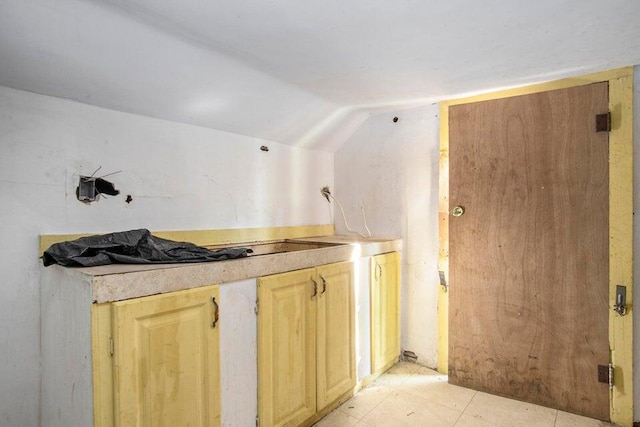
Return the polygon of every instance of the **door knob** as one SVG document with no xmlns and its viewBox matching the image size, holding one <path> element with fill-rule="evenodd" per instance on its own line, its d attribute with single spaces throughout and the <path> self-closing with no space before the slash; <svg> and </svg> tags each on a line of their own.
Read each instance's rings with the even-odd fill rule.
<svg viewBox="0 0 640 427">
<path fill-rule="evenodd" d="M 463 215 L 465 211 L 464 207 L 460 206 L 457 206 L 453 208 L 452 213 L 454 217 L 459 217 Z"/>
</svg>

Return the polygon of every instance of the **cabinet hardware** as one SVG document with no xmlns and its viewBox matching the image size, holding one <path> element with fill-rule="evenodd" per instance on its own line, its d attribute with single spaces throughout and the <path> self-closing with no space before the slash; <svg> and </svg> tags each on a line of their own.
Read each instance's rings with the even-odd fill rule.
<svg viewBox="0 0 640 427">
<path fill-rule="evenodd" d="M 311 278 L 311 280 L 313 283 L 313 293 L 311 297 L 311 298 L 315 297 L 318 293 L 318 284 L 314 278 Z"/>
<path fill-rule="evenodd" d="M 382 275 L 382 267 L 380 263 L 376 263 L 376 267 L 375 276 L 376 279 L 380 278 Z"/>
<path fill-rule="evenodd" d="M 326 291 L 327 283 L 325 279 L 321 274 L 320 277 L 323 283 L 323 289 L 321 293 L 324 294 Z"/>
<path fill-rule="evenodd" d="M 217 302 L 215 297 L 212 297 L 212 302 L 214 305 L 214 319 L 211 326 L 213 327 L 211 328 L 215 328 L 219 320 L 219 306 Z"/>
</svg>

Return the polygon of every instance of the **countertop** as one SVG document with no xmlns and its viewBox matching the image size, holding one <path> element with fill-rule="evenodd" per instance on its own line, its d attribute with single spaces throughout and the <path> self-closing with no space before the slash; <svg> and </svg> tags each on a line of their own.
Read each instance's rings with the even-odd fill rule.
<svg viewBox="0 0 640 427">
<path fill-rule="evenodd" d="M 47 268 L 64 270 L 64 276 L 69 276 L 91 288 L 93 302 L 99 303 L 116 301 L 222 283 L 242 280 L 333 263 L 358 259 L 364 257 L 402 250 L 402 241 L 397 239 L 359 238 L 349 236 L 324 236 L 311 238 L 288 239 L 289 242 L 312 243 L 331 243 L 336 245 L 314 249 L 269 254 L 216 262 L 185 264 L 148 264 L 144 265 L 120 264 L 82 268 L 67 268 L 56 265 Z M 251 246 L 251 243 L 243 243 L 236 246 Z"/>
</svg>

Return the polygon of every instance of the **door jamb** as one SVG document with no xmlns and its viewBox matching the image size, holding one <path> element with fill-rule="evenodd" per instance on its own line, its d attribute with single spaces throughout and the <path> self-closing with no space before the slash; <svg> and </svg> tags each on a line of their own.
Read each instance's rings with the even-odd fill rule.
<svg viewBox="0 0 640 427">
<path fill-rule="evenodd" d="M 609 83 L 609 109 L 611 113 L 611 131 L 609 137 L 609 305 L 613 307 L 615 300 L 616 285 L 627 285 L 627 315 L 621 316 L 611 309 L 609 313 L 609 341 L 611 362 L 614 367 L 614 386 L 610 393 L 610 417 L 612 422 L 625 426 L 633 425 L 633 182 L 633 66 L 576 77 L 440 102 L 439 214 L 439 270 L 444 271 L 448 282 L 449 165 L 449 106 L 530 94 L 585 85 L 605 81 Z M 448 372 L 448 296 L 445 286 L 440 286 L 438 302 L 438 370 L 443 373 Z"/>
</svg>

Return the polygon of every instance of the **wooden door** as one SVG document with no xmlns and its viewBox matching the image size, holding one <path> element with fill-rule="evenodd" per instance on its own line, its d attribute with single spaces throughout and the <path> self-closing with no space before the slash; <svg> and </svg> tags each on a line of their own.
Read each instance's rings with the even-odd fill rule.
<svg viewBox="0 0 640 427">
<path fill-rule="evenodd" d="M 461 216 L 450 216 L 449 255 L 450 292 L 449 297 L 449 379 L 451 383 L 602 419 L 609 418 L 609 391 L 607 385 L 597 382 L 597 366 L 609 364 L 608 326 L 608 132 L 596 132 L 596 114 L 608 112 L 608 86 L 605 82 L 572 88 L 482 102 L 453 106 L 449 110 L 450 207 L 462 206 L 465 210 Z"/>
<path fill-rule="evenodd" d="M 220 426 L 219 341 L 219 325 L 212 327 L 215 314 L 214 298 L 219 302 L 217 285 L 189 290 L 113 303 L 114 341 L 114 413 L 117 426 L 167 426 Z"/>
<path fill-rule="evenodd" d="M 400 314 L 399 310 L 400 298 L 400 260 L 399 253 L 395 252 L 372 257 L 372 265 L 371 312 L 372 356 L 372 371 L 376 372 L 396 360 L 400 353 Z"/>
<path fill-rule="evenodd" d="M 313 283 L 315 268 L 265 277 L 258 280 L 258 297 L 259 303 L 258 326 L 258 405 L 260 424 L 264 426 L 297 426 L 315 414 L 316 410 L 316 308 L 317 293 L 321 291 Z"/>
<path fill-rule="evenodd" d="M 321 288 L 317 302 L 317 410 L 319 411 L 355 386 L 356 380 L 355 357 L 355 319 L 353 265 L 350 261 L 321 267 L 317 269 L 317 277 Z"/>
</svg>

